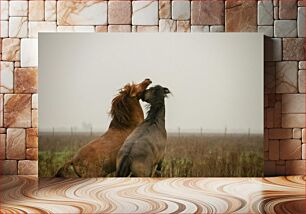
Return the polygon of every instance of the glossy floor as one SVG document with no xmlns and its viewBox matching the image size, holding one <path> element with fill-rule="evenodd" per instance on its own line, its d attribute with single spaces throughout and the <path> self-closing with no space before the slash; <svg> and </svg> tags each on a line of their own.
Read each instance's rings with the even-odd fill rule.
<svg viewBox="0 0 306 214">
<path fill-rule="evenodd" d="M 159 212 L 168 213 L 180 212 L 185 213 L 216 213 L 292 213 L 296 214 L 305 213 L 305 181 L 306 177 L 300 176 L 265 178 L 156 178 L 106 178 L 72 179 L 45 178 L 41 179 L 29 176 L 4 176 L 0 178 L 1 190 L 1 209 L 2 213 L 17 212 L 40 213 L 44 212 L 57 213 L 108 213 L 112 212 L 117 213 L 144 213 L 146 212 L 155 213 Z"/>
</svg>

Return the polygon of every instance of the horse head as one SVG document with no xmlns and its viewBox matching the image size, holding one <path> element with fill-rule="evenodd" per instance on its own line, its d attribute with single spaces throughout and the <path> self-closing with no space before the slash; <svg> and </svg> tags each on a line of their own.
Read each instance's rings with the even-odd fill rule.
<svg viewBox="0 0 306 214">
<path fill-rule="evenodd" d="M 171 93 L 169 89 L 165 87 L 159 86 L 161 85 L 157 85 L 155 86 L 150 88 L 145 91 L 142 95 L 141 99 L 146 102 L 151 104 L 155 102 L 157 102 L 164 99 L 170 93 Z"/>
<path fill-rule="evenodd" d="M 143 121 L 143 112 L 141 107 L 139 103 L 139 99 L 140 99 L 147 88 L 151 83 L 151 79 L 145 79 L 145 80 L 138 84 L 127 84 L 120 90 L 118 95 L 112 100 L 112 105 L 110 113 L 114 121 L 111 125 L 115 124 L 120 127 L 130 127 L 130 125 L 133 125 L 138 124 Z"/>
</svg>

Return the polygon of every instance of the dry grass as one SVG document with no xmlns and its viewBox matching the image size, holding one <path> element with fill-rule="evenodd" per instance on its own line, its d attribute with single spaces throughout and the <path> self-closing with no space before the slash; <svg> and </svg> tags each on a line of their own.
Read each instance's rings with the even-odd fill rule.
<svg viewBox="0 0 306 214">
<path fill-rule="evenodd" d="M 203 136 L 195 134 L 186 134 L 181 136 L 173 135 L 169 135 L 165 159 L 164 160 L 161 175 L 163 177 L 209 177 L 232 176 L 248 176 L 252 177 L 259 176 L 263 176 L 263 138 L 259 135 L 249 135 L 234 134 L 225 136 L 212 134 Z M 97 136 L 90 136 L 87 134 L 82 134 L 71 136 L 66 134 L 55 136 L 42 134 L 39 139 L 40 148 L 39 155 L 39 175 L 43 177 L 53 176 L 57 169 L 64 163 L 71 158 L 77 149 Z"/>
</svg>

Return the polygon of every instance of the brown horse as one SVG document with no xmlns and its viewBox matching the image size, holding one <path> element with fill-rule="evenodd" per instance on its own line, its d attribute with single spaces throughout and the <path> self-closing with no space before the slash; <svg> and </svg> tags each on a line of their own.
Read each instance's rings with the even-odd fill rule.
<svg viewBox="0 0 306 214">
<path fill-rule="evenodd" d="M 87 144 L 80 149 L 72 159 L 61 167 L 55 175 L 59 177 L 99 177 L 108 175 L 116 170 L 116 156 L 122 144 L 129 135 L 144 119 L 144 115 L 139 100 L 146 89 L 151 82 L 149 79 L 145 79 L 144 81 L 138 84 L 127 84 L 112 101 L 112 105 L 110 113 L 112 118 L 109 128 L 103 135 Z"/>
</svg>

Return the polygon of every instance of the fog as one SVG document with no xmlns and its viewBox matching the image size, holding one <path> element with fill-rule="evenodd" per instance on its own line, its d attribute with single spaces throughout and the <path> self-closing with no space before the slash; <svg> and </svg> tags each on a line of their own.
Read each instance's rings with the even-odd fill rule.
<svg viewBox="0 0 306 214">
<path fill-rule="evenodd" d="M 111 101 L 121 87 L 130 82 L 139 82 L 148 77 L 153 81 L 152 85 L 161 85 L 169 88 L 172 93 L 166 101 L 166 127 L 169 132 L 176 132 L 179 128 L 182 132 L 197 131 L 201 129 L 205 132 L 219 132 L 223 133 L 226 127 L 228 132 L 247 132 L 249 128 L 252 133 L 263 133 L 263 35 L 256 33 L 137 33 L 39 33 L 39 131 L 49 131 L 53 128 L 57 131 L 69 131 L 71 128 L 76 131 L 87 131 L 92 127 L 94 131 L 103 131 L 107 129 L 111 119 L 108 113 L 111 106 Z"/>
</svg>

